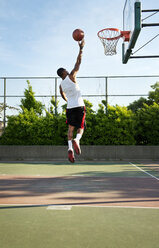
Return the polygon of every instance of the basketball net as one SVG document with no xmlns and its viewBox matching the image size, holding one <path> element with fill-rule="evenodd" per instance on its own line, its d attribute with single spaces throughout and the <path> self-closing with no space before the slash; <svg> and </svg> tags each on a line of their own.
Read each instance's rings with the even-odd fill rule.
<svg viewBox="0 0 159 248">
<path fill-rule="evenodd" d="M 124 37 L 124 41 L 128 41 L 129 39 L 130 32 L 128 31 L 120 31 L 119 29 L 113 28 L 107 28 L 98 32 L 98 34 L 97 34 L 102 43 L 104 47 L 104 51 L 105 55 L 114 55 L 118 52 L 116 52 L 116 48 L 118 41 L 121 37 Z"/>
</svg>

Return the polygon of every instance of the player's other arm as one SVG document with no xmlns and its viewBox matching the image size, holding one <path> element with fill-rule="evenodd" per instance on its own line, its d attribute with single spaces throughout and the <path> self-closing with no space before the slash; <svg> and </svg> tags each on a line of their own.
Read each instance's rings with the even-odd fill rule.
<svg viewBox="0 0 159 248">
<path fill-rule="evenodd" d="M 63 99 L 67 102 L 67 98 L 65 94 L 62 89 L 61 85 L 59 86 L 60 92 L 60 93 Z"/>
<path fill-rule="evenodd" d="M 79 54 L 78 54 L 76 62 L 74 67 L 70 74 L 70 78 L 74 81 L 75 81 L 75 78 L 80 66 L 82 58 L 82 51 L 85 44 L 84 38 L 81 42 L 78 42 L 80 50 L 79 49 Z"/>
</svg>

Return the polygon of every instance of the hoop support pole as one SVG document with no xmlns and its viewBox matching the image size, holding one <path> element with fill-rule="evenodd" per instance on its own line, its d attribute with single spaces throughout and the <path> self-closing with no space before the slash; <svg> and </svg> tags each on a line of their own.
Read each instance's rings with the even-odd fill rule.
<svg viewBox="0 0 159 248">
<path fill-rule="evenodd" d="M 151 56 L 147 55 L 149 56 L 132 56 L 128 57 L 131 59 L 142 58 L 159 58 L 159 55 L 149 55 Z"/>
<path fill-rule="evenodd" d="M 144 23 L 146 24 L 142 24 L 142 27 L 146 27 L 159 26 L 159 23 L 146 23 L 148 24 Z"/>
<path fill-rule="evenodd" d="M 150 9 L 148 10 L 142 10 L 142 12 L 159 12 L 159 9 Z"/>
</svg>

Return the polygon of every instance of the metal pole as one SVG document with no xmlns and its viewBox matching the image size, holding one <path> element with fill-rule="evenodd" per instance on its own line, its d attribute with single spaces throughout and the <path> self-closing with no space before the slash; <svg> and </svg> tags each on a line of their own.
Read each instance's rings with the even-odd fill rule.
<svg viewBox="0 0 159 248">
<path fill-rule="evenodd" d="M 57 117 L 57 78 L 55 78 L 55 114 Z"/>
<path fill-rule="evenodd" d="M 4 129 L 5 131 L 6 123 L 6 78 L 4 78 L 4 116 L 3 121 L 4 125 Z"/>
<path fill-rule="evenodd" d="M 148 10 L 142 10 L 142 12 L 159 12 L 159 9 L 150 9 Z"/>
<path fill-rule="evenodd" d="M 148 27 L 159 26 L 159 23 L 149 23 L 145 24 L 147 23 L 144 24 L 143 22 L 142 27 Z"/>
<path fill-rule="evenodd" d="M 134 59 L 135 57 L 135 59 L 142 58 L 159 58 L 159 55 L 151 55 L 149 56 L 130 56 L 130 59 Z"/>
<path fill-rule="evenodd" d="M 108 84 L 108 79 L 106 76 L 105 81 L 105 91 L 106 95 L 105 93 L 106 101 L 106 116 L 108 112 L 108 86 L 107 88 Z"/>
</svg>

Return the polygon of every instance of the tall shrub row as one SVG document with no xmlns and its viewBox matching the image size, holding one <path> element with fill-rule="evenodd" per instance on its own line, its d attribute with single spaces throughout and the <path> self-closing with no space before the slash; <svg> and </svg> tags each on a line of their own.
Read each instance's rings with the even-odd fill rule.
<svg viewBox="0 0 159 248">
<path fill-rule="evenodd" d="M 87 145 L 159 145 L 159 104 L 157 101 L 153 101 L 151 91 L 151 104 L 147 101 L 143 102 L 142 106 L 136 102 L 127 107 L 115 106 L 108 106 L 107 113 L 105 113 L 104 106 L 105 105 L 104 101 L 100 104 L 97 113 L 93 111 L 91 102 L 85 100 L 86 110 L 87 108 L 86 121 L 86 128 L 80 144 Z M 55 108 L 54 99 L 51 100 L 52 106 L 48 112 L 41 103 L 35 100 L 35 96 L 29 81 L 28 84 L 28 89 L 24 90 L 25 98 L 21 100 L 21 110 L 19 114 L 15 116 L 8 116 L 8 124 L 0 140 L 1 145 L 67 145 L 67 129 L 65 113 L 66 104 L 62 106 L 64 112 L 55 114 Z M 159 89 L 156 83 L 155 91 Z M 157 100 L 158 98 L 155 92 L 154 96 Z"/>
</svg>

